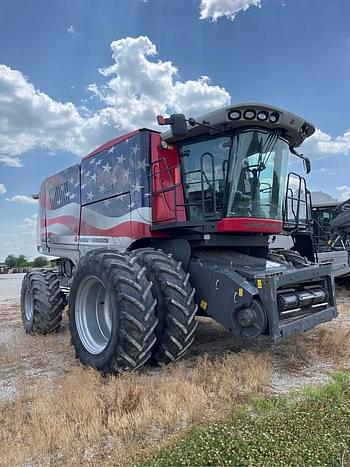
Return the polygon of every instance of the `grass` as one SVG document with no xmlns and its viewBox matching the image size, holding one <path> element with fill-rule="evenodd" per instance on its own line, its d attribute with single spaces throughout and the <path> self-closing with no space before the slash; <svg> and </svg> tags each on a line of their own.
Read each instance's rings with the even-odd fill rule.
<svg viewBox="0 0 350 467">
<path fill-rule="evenodd" d="M 268 398 L 258 399 L 233 411 L 232 415 L 222 421 L 214 423 L 204 428 L 193 429 L 183 438 L 166 448 L 162 448 L 139 465 L 166 466 L 197 466 L 220 465 L 249 466 L 253 465 L 274 466 L 290 466 L 349 465 L 350 433 L 350 373 L 335 373 L 333 382 L 322 387 L 306 388 L 303 392 L 303 397 Z"/>
<path fill-rule="evenodd" d="M 224 415 L 235 404 L 240 403 L 248 393 L 260 393 L 267 387 L 270 376 L 270 363 L 264 356 L 242 353 L 213 358 L 200 357 L 191 368 L 180 362 L 167 368 L 146 373 L 131 373 L 118 377 L 102 378 L 97 372 L 76 366 L 69 374 L 57 380 L 55 385 L 48 386 L 45 381 L 30 389 L 22 388 L 22 395 L 14 401 L 0 402 L 0 453 L 1 465 L 45 464 L 68 465 L 107 463 L 113 459 L 113 464 L 123 465 L 143 449 L 147 449 L 151 446 L 174 434 L 187 429 L 195 424 L 200 424 Z"/>
</svg>

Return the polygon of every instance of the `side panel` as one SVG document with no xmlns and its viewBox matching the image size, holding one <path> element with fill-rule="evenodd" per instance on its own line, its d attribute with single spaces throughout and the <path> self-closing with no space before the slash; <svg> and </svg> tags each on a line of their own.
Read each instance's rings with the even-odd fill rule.
<svg viewBox="0 0 350 467">
<path fill-rule="evenodd" d="M 81 187 L 82 211 L 79 242 L 82 250 L 87 247 L 110 246 L 126 249 L 134 240 L 151 235 L 150 230 L 151 219 L 149 173 L 150 162 L 149 139 L 150 132 L 140 131 L 131 137 L 102 150 L 91 157 L 82 161 L 81 170 L 82 183 Z"/>
<path fill-rule="evenodd" d="M 46 180 L 46 198 L 45 202 L 46 208 L 46 228 L 47 246 L 50 248 L 56 245 L 64 245 L 76 249 L 78 248 L 79 223 L 80 213 L 80 182 L 79 163 L 69 168 Z"/>
</svg>

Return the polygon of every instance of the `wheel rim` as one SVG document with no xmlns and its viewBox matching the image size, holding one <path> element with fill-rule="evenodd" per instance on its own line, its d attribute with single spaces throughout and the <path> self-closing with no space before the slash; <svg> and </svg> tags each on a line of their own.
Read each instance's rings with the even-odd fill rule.
<svg viewBox="0 0 350 467">
<path fill-rule="evenodd" d="M 25 296 L 25 301 L 24 305 L 25 317 L 28 322 L 30 322 L 33 318 L 33 296 L 31 290 L 27 290 Z"/>
<path fill-rule="evenodd" d="M 111 337 L 112 327 L 112 318 L 110 297 L 102 281 L 93 275 L 84 279 L 80 285 L 76 298 L 75 311 L 75 318 L 77 330 L 81 341 L 86 350 L 92 354 L 99 354 L 103 352 L 107 346 Z"/>
</svg>

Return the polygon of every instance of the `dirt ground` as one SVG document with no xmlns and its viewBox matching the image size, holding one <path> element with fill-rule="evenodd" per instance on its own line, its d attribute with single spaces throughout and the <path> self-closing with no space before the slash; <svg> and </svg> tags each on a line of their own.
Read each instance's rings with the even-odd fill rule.
<svg viewBox="0 0 350 467">
<path fill-rule="evenodd" d="M 82 369 L 75 357 L 70 341 L 66 313 L 59 333 L 45 336 L 26 336 L 22 330 L 19 298 L 0 300 L 0 412 L 3 422 L 0 433 L 0 465 L 16 465 L 48 463 L 52 465 L 71 464 L 92 464 L 96 462 L 123 464 L 136 453 L 156 443 L 163 442 L 194 424 L 217 418 L 225 413 L 247 393 L 284 393 L 307 384 L 327 382 L 332 370 L 348 367 L 350 354 L 350 291 L 341 287 L 337 292 L 339 319 L 273 346 L 265 337 L 252 342 L 233 338 L 231 334 L 209 318 L 200 317 L 194 345 L 182 361 L 162 368 L 146 367 L 137 373 L 103 380 L 95 371 Z M 9 451 L 10 444 L 17 447 Z"/>
</svg>

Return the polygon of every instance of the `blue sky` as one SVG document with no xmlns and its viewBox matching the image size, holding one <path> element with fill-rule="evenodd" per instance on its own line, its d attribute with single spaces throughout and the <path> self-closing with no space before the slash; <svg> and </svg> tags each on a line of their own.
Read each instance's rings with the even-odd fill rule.
<svg viewBox="0 0 350 467">
<path fill-rule="evenodd" d="M 313 172 L 309 179 L 310 189 L 325 191 L 338 198 L 350 197 L 350 22 L 350 2 L 346 0 L 155 0 L 94 0 L 1 0 L 0 37 L 0 261 L 9 253 L 35 255 L 35 215 L 37 206 L 25 198 L 36 192 L 44 178 L 76 162 L 85 153 L 111 137 L 141 126 L 155 126 L 154 116 L 158 113 L 179 110 L 195 116 L 206 110 L 231 102 L 258 101 L 276 105 L 299 114 L 312 121 L 318 129 L 316 136 L 303 148 L 313 161 Z"/>
</svg>

